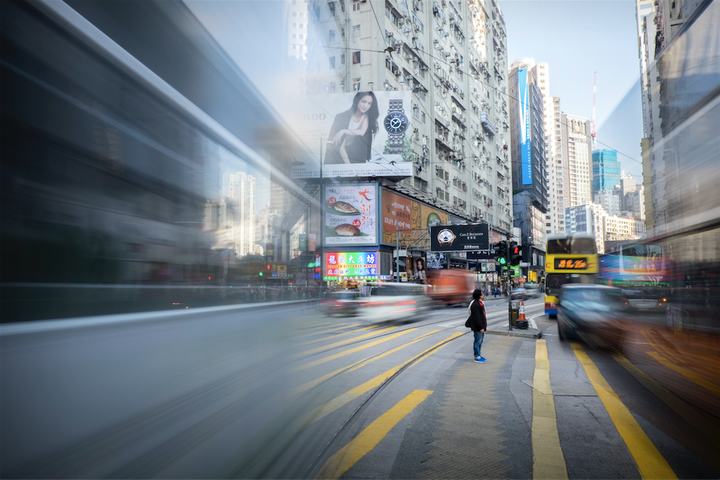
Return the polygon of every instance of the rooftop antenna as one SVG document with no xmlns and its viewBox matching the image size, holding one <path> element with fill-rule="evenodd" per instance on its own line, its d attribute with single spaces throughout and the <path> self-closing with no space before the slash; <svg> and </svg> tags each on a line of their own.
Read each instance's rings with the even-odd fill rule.
<svg viewBox="0 0 720 480">
<path fill-rule="evenodd" d="M 597 73 L 595 70 L 594 75 L 593 98 L 592 121 L 592 149 L 593 151 L 597 149 L 596 134 L 596 104 L 597 82 Z"/>
</svg>

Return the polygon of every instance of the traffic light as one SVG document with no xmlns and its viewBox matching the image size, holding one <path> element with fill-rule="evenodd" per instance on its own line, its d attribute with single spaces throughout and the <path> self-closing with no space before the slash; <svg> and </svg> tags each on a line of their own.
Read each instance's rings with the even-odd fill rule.
<svg viewBox="0 0 720 480">
<path fill-rule="evenodd" d="M 498 263 L 502 266 L 507 266 L 508 248 L 507 241 L 503 241 L 498 243 L 498 249 L 497 253 L 498 259 Z"/>
<path fill-rule="evenodd" d="M 522 247 L 513 241 L 510 247 L 510 266 L 517 266 L 523 260 L 522 253 Z"/>
</svg>

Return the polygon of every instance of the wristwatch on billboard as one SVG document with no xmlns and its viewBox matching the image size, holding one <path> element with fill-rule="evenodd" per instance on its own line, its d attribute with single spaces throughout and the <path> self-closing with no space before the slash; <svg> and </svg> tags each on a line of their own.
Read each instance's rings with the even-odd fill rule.
<svg viewBox="0 0 720 480">
<path fill-rule="evenodd" d="M 409 122 L 404 112 L 402 99 L 390 99 L 388 112 L 384 120 L 384 126 L 389 135 L 389 154 L 403 154 L 404 132 L 407 130 Z"/>
</svg>

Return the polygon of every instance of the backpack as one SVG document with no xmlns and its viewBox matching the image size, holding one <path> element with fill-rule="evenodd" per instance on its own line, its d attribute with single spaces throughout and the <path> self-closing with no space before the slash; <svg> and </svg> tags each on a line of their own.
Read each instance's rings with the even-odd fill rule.
<svg viewBox="0 0 720 480">
<path fill-rule="evenodd" d="M 468 307 L 468 318 L 465 323 L 465 327 L 467 328 L 471 328 L 470 322 L 471 314 L 471 307 L 475 300 L 473 299 L 470 303 Z"/>
</svg>

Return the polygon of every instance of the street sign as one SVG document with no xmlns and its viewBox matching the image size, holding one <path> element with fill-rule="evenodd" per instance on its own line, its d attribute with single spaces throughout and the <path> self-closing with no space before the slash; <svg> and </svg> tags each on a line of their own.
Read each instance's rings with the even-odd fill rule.
<svg viewBox="0 0 720 480">
<path fill-rule="evenodd" d="M 519 265 L 521 267 L 530 267 L 530 263 L 528 262 L 520 262 Z"/>
</svg>

